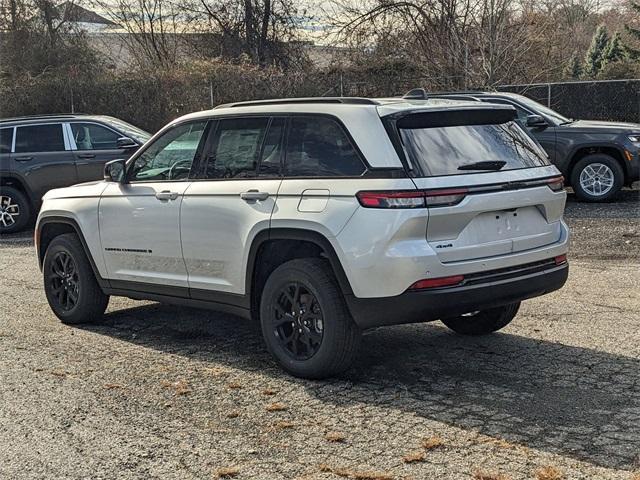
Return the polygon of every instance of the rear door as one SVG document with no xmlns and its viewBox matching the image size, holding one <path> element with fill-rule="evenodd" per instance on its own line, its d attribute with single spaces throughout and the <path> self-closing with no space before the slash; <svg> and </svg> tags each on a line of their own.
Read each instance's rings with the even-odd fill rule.
<svg viewBox="0 0 640 480">
<path fill-rule="evenodd" d="M 237 117 L 218 120 L 213 126 L 204 148 L 202 170 L 186 192 L 181 211 L 181 231 L 184 256 L 192 298 L 208 300 L 220 300 L 220 293 L 245 294 L 245 277 L 248 252 L 253 238 L 260 232 L 268 229 L 281 181 L 281 158 L 285 119 L 280 117 L 259 116 L 255 117 Z"/>
<path fill-rule="evenodd" d="M 70 146 L 74 153 L 77 172 L 78 182 L 84 182 L 102 179 L 103 175 L 104 164 L 109 161 L 120 158 L 126 158 L 133 152 L 117 148 L 117 140 L 124 135 L 108 127 L 94 122 L 71 122 L 66 125 L 68 135 L 70 139 Z"/>
<path fill-rule="evenodd" d="M 65 134 L 62 123 L 45 123 L 21 126 L 16 127 L 14 152 L 11 156 L 11 169 L 20 172 L 27 180 L 36 199 L 40 200 L 44 193 L 51 189 L 69 186 L 77 183 L 75 160 L 69 146 L 68 139 Z"/>
<path fill-rule="evenodd" d="M 413 114 L 400 119 L 397 124 L 404 145 L 416 171 L 415 182 L 418 188 L 425 190 L 429 212 L 426 236 L 428 241 L 443 263 L 467 261 L 510 254 L 533 249 L 557 242 L 561 235 L 561 222 L 566 196 L 558 179 L 559 171 L 548 163 L 546 156 L 513 119 L 509 110 L 475 110 L 464 112 L 433 112 Z"/>
</svg>

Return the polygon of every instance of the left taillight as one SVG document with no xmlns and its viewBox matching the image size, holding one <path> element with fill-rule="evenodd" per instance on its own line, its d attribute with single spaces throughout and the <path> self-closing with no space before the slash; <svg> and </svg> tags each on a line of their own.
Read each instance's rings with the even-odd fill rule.
<svg viewBox="0 0 640 480">
<path fill-rule="evenodd" d="M 461 202 L 469 191 L 465 188 L 457 188 L 453 189 L 446 189 L 399 191 L 361 191 L 356 194 L 357 199 L 362 206 L 368 208 L 397 209 L 402 208 L 417 208 L 447 206 L 454 205 Z"/>
<path fill-rule="evenodd" d="M 454 276 L 425 279 L 416 282 L 408 288 L 410 291 L 421 290 L 433 288 L 438 288 L 455 286 L 461 284 L 464 280 L 464 275 L 454 275 Z"/>
</svg>

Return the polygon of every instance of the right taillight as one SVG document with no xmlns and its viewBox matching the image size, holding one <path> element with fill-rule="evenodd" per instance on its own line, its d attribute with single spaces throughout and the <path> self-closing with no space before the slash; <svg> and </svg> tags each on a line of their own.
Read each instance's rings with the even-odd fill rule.
<svg viewBox="0 0 640 480">
<path fill-rule="evenodd" d="M 564 254 L 554 257 L 554 258 L 556 265 L 561 265 L 567 263 L 567 256 L 568 255 Z"/>
<path fill-rule="evenodd" d="M 361 191 L 356 194 L 357 199 L 362 206 L 368 208 L 378 208 L 391 209 L 414 208 L 436 207 L 456 205 L 462 201 L 468 192 L 467 188 L 453 188 L 446 189 L 399 191 Z"/>
<path fill-rule="evenodd" d="M 547 181 L 547 184 L 552 191 L 559 191 L 563 190 L 564 186 L 564 177 L 560 176 L 561 177 L 556 177 L 552 178 Z"/>
</svg>

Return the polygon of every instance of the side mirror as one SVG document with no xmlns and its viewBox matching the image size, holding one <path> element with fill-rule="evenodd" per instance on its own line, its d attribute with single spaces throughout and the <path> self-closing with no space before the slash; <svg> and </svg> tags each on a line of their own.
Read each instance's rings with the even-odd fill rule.
<svg viewBox="0 0 640 480">
<path fill-rule="evenodd" d="M 116 144 L 118 149 L 138 148 L 139 145 L 132 139 L 128 137 L 121 137 L 117 139 L 117 143 Z"/>
<path fill-rule="evenodd" d="M 124 182 L 126 167 L 126 160 L 122 159 L 118 159 L 107 162 L 104 167 L 104 180 L 111 182 L 122 183 Z"/>
<path fill-rule="evenodd" d="M 548 123 L 547 122 L 542 116 L 538 115 L 529 115 L 528 117 L 527 115 L 526 125 L 527 127 L 540 128 L 544 128 L 548 127 Z"/>
</svg>

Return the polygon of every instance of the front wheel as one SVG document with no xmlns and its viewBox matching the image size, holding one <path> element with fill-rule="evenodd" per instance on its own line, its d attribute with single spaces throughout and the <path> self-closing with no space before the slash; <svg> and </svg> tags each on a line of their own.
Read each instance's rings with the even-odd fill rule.
<svg viewBox="0 0 640 480">
<path fill-rule="evenodd" d="M 325 260 L 318 258 L 307 258 L 291 260 L 278 267 L 267 279 L 262 294 L 260 308 L 260 319 L 263 336 L 268 349 L 282 367 L 294 376 L 312 379 L 327 378 L 348 369 L 357 353 L 360 341 L 360 331 L 353 321 L 331 268 Z"/>
<path fill-rule="evenodd" d="M 76 324 L 94 321 L 101 318 L 107 306 L 109 297 L 103 293 L 97 282 L 90 264 L 83 247 L 78 238 L 75 234 L 63 234 L 53 239 L 47 249 L 43 264 L 44 287 L 48 302 L 55 315 L 65 324 Z"/>
<path fill-rule="evenodd" d="M 454 317 L 440 319 L 446 326 L 457 333 L 464 335 L 485 335 L 499 330 L 509 324 L 513 319 L 517 313 L 520 306 L 520 302 L 516 302 L 505 306 L 488 309 L 469 313 Z"/>
<path fill-rule="evenodd" d="M 624 173 L 619 163 L 613 158 L 604 154 L 593 154 L 585 157 L 578 161 L 574 167 L 571 176 L 571 184 L 577 197 L 582 201 L 597 202 L 608 200 L 615 196 L 622 187 L 624 182 Z"/>
</svg>

